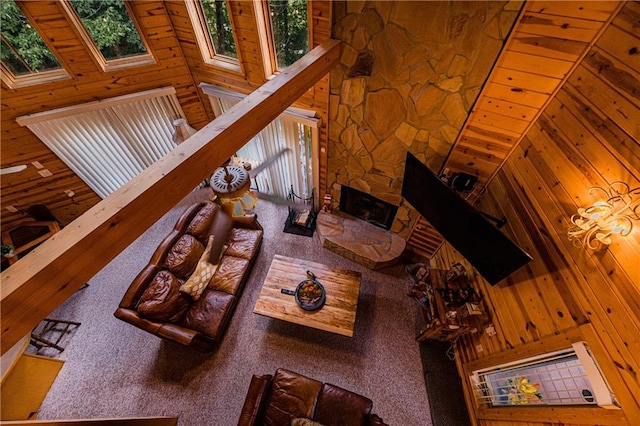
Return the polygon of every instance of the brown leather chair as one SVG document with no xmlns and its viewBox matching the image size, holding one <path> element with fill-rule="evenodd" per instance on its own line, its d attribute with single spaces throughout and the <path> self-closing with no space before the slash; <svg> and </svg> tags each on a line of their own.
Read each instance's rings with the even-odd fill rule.
<svg viewBox="0 0 640 426">
<path fill-rule="evenodd" d="M 254 375 L 251 380 L 238 424 L 239 426 L 252 425 L 281 426 L 290 425 L 294 419 L 308 419 L 324 426 L 386 425 L 380 417 L 371 413 L 372 407 L 372 401 L 368 398 L 331 384 L 325 383 L 285 369 L 278 369 L 274 375 Z"/>
</svg>

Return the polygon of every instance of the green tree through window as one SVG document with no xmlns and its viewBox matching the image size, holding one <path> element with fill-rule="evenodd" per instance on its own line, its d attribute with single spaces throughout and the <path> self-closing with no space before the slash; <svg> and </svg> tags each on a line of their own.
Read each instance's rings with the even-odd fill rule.
<svg viewBox="0 0 640 426">
<path fill-rule="evenodd" d="M 0 23 L 2 43 L 0 50 L 0 58 L 3 64 L 16 76 L 26 75 L 39 72 L 60 69 L 61 65 L 40 36 L 13 0 L 0 0 Z"/>
<path fill-rule="evenodd" d="M 69 0 L 95 44 L 106 60 L 110 60 L 145 54 L 147 51 L 123 1 L 124 0 Z"/>
<path fill-rule="evenodd" d="M 307 0 L 270 0 L 269 4 L 276 57 L 277 57 L 278 68 L 284 68 L 292 64 L 307 53 L 309 49 Z"/>
<path fill-rule="evenodd" d="M 225 0 L 201 0 L 203 9 L 207 22 L 209 32 L 217 55 L 221 55 L 237 59 L 237 52 L 231 24 Z"/>
</svg>

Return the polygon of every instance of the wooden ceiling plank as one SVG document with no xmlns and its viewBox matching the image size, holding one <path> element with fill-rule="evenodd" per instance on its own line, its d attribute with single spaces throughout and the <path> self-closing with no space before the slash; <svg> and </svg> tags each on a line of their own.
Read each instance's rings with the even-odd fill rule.
<svg viewBox="0 0 640 426">
<path fill-rule="evenodd" d="M 640 20 L 640 2 L 636 1 L 628 1 L 625 5 L 615 23 L 616 26 L 630 33 L 634 34 L 638 34 L 639 28 L 638 23 Z"/>
<path fill-rule="evenodd" d="M 617 96 L 610 91 L 604 90 L 607 85 L 587 68 L 582 65 L 577 68 L 568 81 L 574 87 L 583 94 L 603 112 L 610 117 L 615 119 L 619 126 L 629 134 L 634 140 L 640 140 L 640 108 L 637 102 L 632 102 L 623 96 Z"/>
<path fill-rule="evenodd" d="M 524 132 L 529 125 L 531 121 L 515 118 L 492 111 L 485 110 L 478 108 L 471 113 L 470 119 L 482 124 L 500 129 L 519 132 Z"/>
<path fill-rule="evenodd" d="M 494 99 L 487 96 L 484 96 L 479 99 L 474 108 L 494 112 L 503 115 L 524 120 L 530 120 L 537 115 L 538 109 L 498 99 Z"/>
<path fill-rule="evenodd" d="M 640 47 L 637 43 L 637 38 L 613 25 L 610 25 L 605 31 L 596 44 L 600 48 L 616 58 L 623 63 L 629 68 L 636 70 L 640 69 L 640 54 L 637 53 Z M 640 29 L 635 32 L 640 34 Z"/>
<path fill-rule="evenodd" d="M 528 10 L 541 14 L 565 16 L 598 21 L 604 22 L 610 18 L 612 12 L 617 8 L 619 2 L 615 1 L 563 1 L 551 0 L 549 1 L 531 1 L 528 5 Z"/>
<path fill-rule="evenodd" d="M 525 53 L 517 52 L 509 50 L 507 54 L 502 56 L 497 63 L 499 67 L 521 71 L 529 72 L 535 74 L 547 76 L 559 79 L 564 78 L 575 62 L 567 61 L 541 56 Z"/>
<path fill-rule="evenodd" d="M 587 43 L 552 37 L 546 37 L 538 35 L 533 35 L 522 33 L 517 33 L 511 40 L 509 46 L 509 50 L 567 61 L 575 62 L 585 49 Z"/>
<path fill-rule="evenodd" d="M 200 130 L 186 143 L 180 145 L 84 214 L 1 274 L 3 288 L 0 305 L 2 313 L 2 353 L 10 348 L 88 280 L 194 188 L 197 184 L 283 111 L 318 80 L 322 78 L 340 61 L 340 41 L 328 40 L 259 88 L 227 112 Z"/>
<path fill-rule="evenodd" d="M 526 89 L 539 93 L 549 95 L 557 88 L 560 83 L 561 79 L 530 73 L 532 72 L 514 70 L 501 67 L 497 67 L 493 70 L 491 81 L 499 84 Z"/>
<path fill-rule="evenodd" d="M 500 84 L 490 82 L 486 84 L 482 94 L 493 98 L 504 100 L 539 109 L 548 101 L 549 95 L 543 94 L 526 89 L 514 87 L 511 87 Z"/>
<path fill-rule="evenodd" d="M 536 13 L 528 11 L 519 22 L 518 28 L 518 32 L 530 34 L 534 34 L 590 43 L 594 38 L 602 26 L 602 22 L 563 16 L 559 16 Z"/>
</svg>

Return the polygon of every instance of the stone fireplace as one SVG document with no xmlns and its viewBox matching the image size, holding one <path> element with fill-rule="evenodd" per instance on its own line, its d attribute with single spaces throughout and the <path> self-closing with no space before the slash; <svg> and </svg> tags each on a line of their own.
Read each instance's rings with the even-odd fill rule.
<svg viewBox="0 0 640 426">
<path fill-rule="evenodd" d="M 398 207 L 377 198 L 371 195 L 345 185 L 342 185 L 341 192 L 339 210 L 345 213 L 366 221 L 372 224 L 385 229 L 390 229 L 397 211 Z"/>
<path fill-rule="evenodd" d="M 378 269 L 395 264 L 405 249 L 406 241 L 399 235 L 391 230 L 398 207 L 382 200 L 372 195 L 342 184 L 341 191 L 339 209 L 332 212 L 321 211 L 317 218 L 317 232 L 324 248 L 328 249 L 355 262 L 359 263 L 371 269 Z"/>
</svg>

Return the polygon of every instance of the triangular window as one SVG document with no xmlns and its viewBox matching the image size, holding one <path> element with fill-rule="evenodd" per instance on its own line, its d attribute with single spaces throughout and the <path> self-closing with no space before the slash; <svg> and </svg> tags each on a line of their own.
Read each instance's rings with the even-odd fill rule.
<svg viewBox="0 0 640 426">
<path fill-rule="evenodd" d="M 16 3 L 12 0 L 1 0 L 0 5 L 0 28 L 1 42 L 0 55 L 2 66 L 2 79 L 11 88 L 51 81 L 69 77 L 53 53 Z"/>
<path fill-rule="evenodd" d="M 154 62 L 146 46 L 139 30 L 129 10 L 129 5 L 123 0 L 67 0 L 64 4 L 69 15 L 85 40 L 88 46 L 93 52 L 96 59 L 104 70 L 148 64 Z"/>
</svg>

